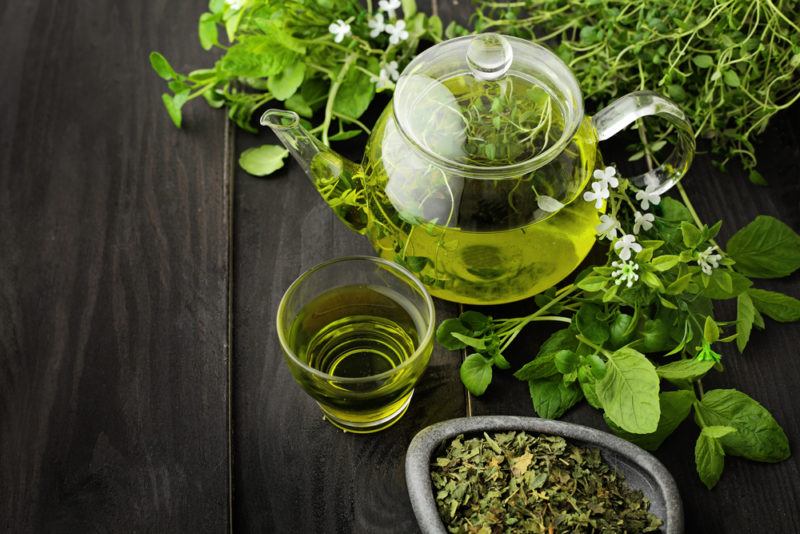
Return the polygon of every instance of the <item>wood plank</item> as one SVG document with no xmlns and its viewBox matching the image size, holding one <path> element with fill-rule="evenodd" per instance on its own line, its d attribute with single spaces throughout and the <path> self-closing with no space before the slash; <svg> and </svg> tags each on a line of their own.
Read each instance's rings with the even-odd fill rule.
<svg viewBox="0 0 800 534">
<path fill-rule="evenodd" d="M 208 2 L 71 2 L 33 1 L 4 3 L 0 11 L 0 70 L 3 74 L 0 101 L 0 395 L 0 532 L 128 532 L 226 531 L 228 524 L 227 308 L 229 191 L 223 164 L 225 117 L 203 105 L 192 106 L 185 116 L 188 129 L 181 133 L 170 123 L 159 98 L 165 84 L 152 73 L 146 56 L 153 49 L 162 50 L 181 71 L 209 62 L 195 40 L 196 18 Z"/>
<path fill-rule="evenodd" d="M 697 431 L 693 422 L 687 420 L 656 454 L 676 478 L 683 499 L 688 532 L 720 533 L 735 532 L 787 532 L 795 530 L 800 521 L 800 461 L 796 455 L 781 464 L 764 464 L 728 457 L 721 481 L 713 491 L 707 490 L 696 475 L 693 454 Z M 758 149 L 759 168 L 771 185 L 765 188 L 750 184 L 742 172 L 733 168 L 725 174 L 711 165 L 707 156 L 699 156 L 684 183 L 701 219 L 710 222 L 725 220 L 720 236 L 722 244 L 738 229 L 761 213 L 778 217 L 796 230 L 800 230 L 800 127 L 800 106 L 796 105 L 775 119 L 760 141 Z M 796 401 L 796 384 L 800 382 L 800 363 L 797 358 L 800 324 L 779 324 L 768 319 L 766 332 L 755 331 L 743 356 L 728 344 L 722 352 L 726 370 L 723 374 L 712 373 L 704 383 L 706 388 L 736 388 L 748 394 L 768 408 L 783 427 L 795 451 L 800 437 L 800 406 Z M 489 390 L 482 398 L 470 398 L 474 415 L 505 414 L 534 416 L 526 384 L 519 382 L 508 373 L 497 373 Z M 508 351 L 515 368 L 530 359 L 554 328 L 537 325 L 528 329 Z M 565 415 L 564 420 L 608 430 L 598 411 L 583 403 Z M 756 286 L 786 293 L 800 298 L 800 273 L 786 279 L 756 282 Z M 491 309 L 494 316 L 507 317 L 532 311 L 536 307 L 529 301 Z M 725 305 L 724 316 L 735 320 L 735 306 Z"/>
<path fill-rule="evenodd" d="M 235 482 L 234 523 L 237 532 L 341 532 L 354 533 L 415 532 L 416 524 L 407 494 L 403 469 L 406 447 L 415 433 L 431 423 L 465 415 L 465 394 L 458 378 L 459 355 L 437 348 L 403 419 L 385 431 L 371 435 L 344 434 L 323 420 L 319 408 L 294 382 L 284 362 L 275 329 L 274 315 L 284 290 L 302 272 L 325 259 L 354 254 L 375 254 L 366 239 L 347 230 L 327 207 L 298 166 L 292 163 L 271 179 L 255 179 L 238 170 L 235 177 L 234 312 L 234 478 Z M 258 137 L 237 133 L 237 150 L 276 140 L 265 132 Z M 457 314 L 457 305 L 438 301 L 437 316 L 438 320 Z M 350 157 L 360 157 L 363 142 L 351 144 Z M 440 15 L 447 16 L 450 5 L 440 2 Z M 380 102 L 369 112 L 374 120 L 382 107 Z"/>
</svg>

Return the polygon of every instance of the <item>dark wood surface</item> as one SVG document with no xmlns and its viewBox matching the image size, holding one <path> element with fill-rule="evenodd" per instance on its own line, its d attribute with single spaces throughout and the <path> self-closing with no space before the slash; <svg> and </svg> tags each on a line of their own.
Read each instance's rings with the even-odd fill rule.
<svg viewBox="0 0 800 534">
<path fill-rule="evenodd" d="M 468 398 L 458 379 L 459 354 L 437 350 L 403 420 L 381 434 L 361 436 L 342 433 L 324 422 L 317 407 L 293 382 L 282 359 L 273 321 L 280 295 L 296 276 L 316 263 L 335 256 L 372 253 L 367 241 L 343 228 L 293 163 L 271 179 L 255 179 L 233 168 L 236 152 L 274 138 L 236 132 L 235 145 L 223 114 L 199 104 L 187 107 L 184 131 L 173 129 L 158 99 L 164 85 L 149 71 L 147 52 L 162 50 L 181 71 L 206 65 L 210 60 L 195 42 L 196 19 L 206 2 L 63 2 L 42 0 L 5 3 L 0 10 L 1 75 L 0 171 L 0 532 L 380 532 L 416 532 L 403 475 L 404 450 L 416 431 L 435 421 L 471 414 L 533 414 L 526 385 L 500 372 L 484 397 Z M 800 529 L 800 466 L 795 458 L 770 466 L 728 457 L 724 477 L 712 492 L 696 479 L 692 454 L 696 430 L 687 422 L 656 454 L 676 476 L 685 503 L 688 532 L 793 532 Z M 723 241 L 758 213 L 774 215 L 800 230 L 800 107 L 796 106 L 773 122 L 759 146 L 760 167 L 771 187 L 752 187 L 739 171 L 719 172 L 701 155 L 684 182 L 704 220 L 724 219 Z M 767 323 L 767 332 L 755 332 L 745 356 L 726 351 L 727 372 L 708 381 L 710 387 L 737 387 L 769 407 L 795 447 L 800 436 L 800 408 L 795 391 L 800 379 L 800 326 Z M 515 363 L 533 355 L 549 330 L 530 328 L 512 348 Z M 598 413 L 584 406 L 569 412 L 564 419 L 604 428 Z M 444 22 L 455 16 L 464 21 L 470 3 L 438 1 Z M 799 276 L 759 285 L 800 297 Z M 532 307 L 525 302 L 493 309 L 495 315 L 511 316 Z M 459 306 L 439 301 L 439 320 L 457 314 Z"/>
<path fill-rule="evenodd" d="M 224 168 L 225 116 L 198 105 L 186 116 L 188 128 L 180 133 L 166 118 L 159 98 L 164 84 L 153 75 L 146 56 L 153 49 L 164 50 L 181 70 L 208 60 L 192 38 L 204 2 L 27 0 L 0 5 L 0 207 L 0 532 L 221 532 L 227 528 L 229 503 L 228 437 L 228 310 L 229 180 Z"/>
</svg>

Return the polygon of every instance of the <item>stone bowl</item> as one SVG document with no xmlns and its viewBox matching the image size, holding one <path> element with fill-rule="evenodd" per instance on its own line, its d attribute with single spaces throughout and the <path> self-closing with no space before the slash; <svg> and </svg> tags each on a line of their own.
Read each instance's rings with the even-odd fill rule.
<svg viewBox="0 0 800 534">
<path fill-rule="evenodd" d="M 525 431 L 532 434 L 544 434 L 563 437 L 573 444 L 598 448 L 607 463 L 625 476 L 626 483 L 631 487 L 640 490 L 651 502 L 650 511 L 664 521 L 660 530 L 666 534 L 680 534 L 684 531 L 682 503 L 675 481 L 667 469 L 652 455 L 643 449 L 611 434 L 588 427 L 559 421 L 528 417 L 502 416 L 481 416 L 453 419 L 432 425 L 422 430 L 414 437 L 407 451 L 405 465 L 406 480 L 412 506 L 421 531 L 425 534 L 448 534 L 437 510 L 430 477 L 430 463 L 433 455 L 439 446 L 460 434 L 469 435 L 498 431 Z"/>
</svg>

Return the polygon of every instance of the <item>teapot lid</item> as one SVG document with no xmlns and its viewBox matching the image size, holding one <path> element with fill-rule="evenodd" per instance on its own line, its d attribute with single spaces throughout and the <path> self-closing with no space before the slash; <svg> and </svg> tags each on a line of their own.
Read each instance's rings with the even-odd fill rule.
<svg viewBox="0 0 800 534">
<path fill-rule="evenodd" d="M 486 33 L 445 41 L 421 53 L 406 67 L 398 80 L 394 98 L 394 116 L 404 137 L 437 164 L 462 174 L 477 176 L 489 173 L 498 178 L 498 173 L 512 175 L 528 172 L 549 162 L 563 150 L 574 135 L 583 117 L 583 100 L 578 84 L 567 65 L 546 48 L 515 37 Z"/>
</svg>

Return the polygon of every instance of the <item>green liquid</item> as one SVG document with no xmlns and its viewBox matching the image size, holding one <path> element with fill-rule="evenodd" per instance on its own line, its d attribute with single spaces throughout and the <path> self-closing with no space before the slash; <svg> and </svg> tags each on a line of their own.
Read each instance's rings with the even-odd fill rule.
<svg viewBox="0 0 800 534">
<path fill-rule="evenodd" d="M 362 285 L 354 285 L 334 289 L 318 296 L 301 309 L 293 323 L 289 335 L 289 343 L 300 360 L 314 369 L 331 376 L 327 378 L 309 372 L 289 362 L 295 377 L 306 390 L 310 391 L 334 424 L 352 431 L 371 431 L 386 427 L 384 421 L 394 422 L 393 416 L 404 410 L 410 398 L 415 383 L 428 361 L 432 344 L 429 340 L 421 356 L 401 368 L 396 369 L 414 355 L 420 347 L 419 330 L 424 327 L 420 314 L 408 300 L 388 288 Z"/>
</svg>

